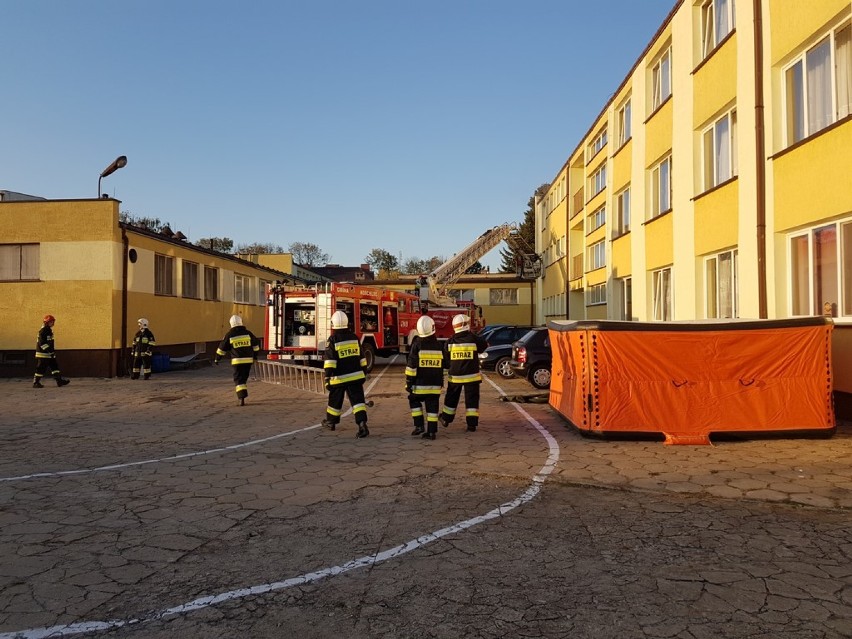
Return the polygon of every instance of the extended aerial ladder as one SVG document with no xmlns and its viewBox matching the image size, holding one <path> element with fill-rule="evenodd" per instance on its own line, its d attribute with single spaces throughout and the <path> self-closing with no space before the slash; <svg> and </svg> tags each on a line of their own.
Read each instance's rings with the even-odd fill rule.
<svg viewBox="0 0 852 639">
<path fill-rule="evenodd" d="M 487 230 L 469 245 L 438 267 L 427 276 L 425 283 L 421 282 L 420 294 L 421 300 L 428 301 L 430 305 L 447 306 L 456 303 L 447 293 L 448 289 L 472 266 L 484 255 L 504 240 L 517 255 L 532 256 L 533 260 L 537 262 L 537 257 L 531 247 L 520 235 L 518 226 L 513 223 L 505 223 Z"/>
</svg>

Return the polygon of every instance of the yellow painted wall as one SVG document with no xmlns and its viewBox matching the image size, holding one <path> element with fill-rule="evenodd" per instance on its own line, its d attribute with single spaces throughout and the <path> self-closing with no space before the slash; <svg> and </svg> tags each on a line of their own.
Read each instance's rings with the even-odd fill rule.
<svg viewBox="0 0 852 639">
<path fill-rule="evenodd" d="M 738 181 L 734 180 L 710 192 L 695 200 L 694 205 L 695 224 L 694 239 L 696 255 L 704 255 L 736 245 L 738 241 L 738 206 L 739 198 Z"/>
<path fill-rule="evenodd" d="M 631 180 L 633 143 L 632 138 L 622 146 L 612 160 L 612 176 L 611 180 L 613 192 L 621 191 Z"/>
<path fill-rule="evenodd" d="M 632 258 L 630 235 L 628 234 L 620 237 L 612 242 L 611 247 L 611 253 L 612 261 L 611 268 L 613 277 L 618 278 L 629 276 L 632 272 L 631 262 Z"/>
<path fill-rule="evenodd" d="M 774 174 L 775 229 L 780 232 L 852 211 L 852 127 L 852 119 L 845 123 L 811 139 L 774 159 L 772 167 Z"/>
<path fill-rule="evenodd" d="M 587 286 L 591 286 L 601 284 L 607 281 L 607 268 L 600 268 L 586 273 L 586 280 Z"/>
<path fill-rule="evenodd" d="M 737 97 L 737 74 L 731 71 L 737 69 L 737 36 L 735 32 L 722 46 L 718 48 L 692 76 L 694 93 L 693 110 L 693 120 L 697 127 L 709 124 L 710 119 L 718 114 Z"/>
<path fill-rule="evenodd" d="M 0 236 L 3 242 L 15 242 L 34 241 L 41 242 L 86 241 L 92 242 L 117 240 L 119 235 L 117 223 L 119 202 L 115 200 L 104 199 L 102 200 L 67 200 L 0 202 Z"/>
<path fill-rule="evenodd" d="M 282 254 L 262 254 L 257 256 L 259 264 L 289 274 L 293 272 L 293 263 L 292 254 L 288 253 Z"/>
<path fill-rule="evenodd" d="M 673 131 L 672 127 L 674 98 L 668 100 L 652 117 L 645 126 L 645 167 L 649 167 L 659 161 L 671 150 Z"/>
<path fill-rule="evenodd" d="M 651 270 L 672 264 L 673 260 L 673 214 L 667 214 L 645 225 L 646 253 L 646 270 Z"/>
<path fill-rule="evenodd" d="M 850 9 L 850 0 L 769 0 L 769 25 L 771 48 L 771 64 L 776 65 L 784 62 L 790 53 L 799 48 L 813 36 L 817 36 L 836 17 L 844 12 L 848 13 Z"/>
</svg>

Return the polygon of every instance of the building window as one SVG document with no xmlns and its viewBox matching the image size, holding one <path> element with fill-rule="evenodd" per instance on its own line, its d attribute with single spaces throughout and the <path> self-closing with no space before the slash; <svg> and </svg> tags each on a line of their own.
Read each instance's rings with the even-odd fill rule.
<svg viewBox="0 0 852 639">
<path fill-rule="evenodd" d="M 588 286 L 586 293 L 586 306 L 606 304 L 606 284 L 600 284 L 596 285 Z"/>
<path fill-rule="evenodd" d="M 587 248 L 587 256 L 588 272 L 605 266 L 605 245 L 604 241 L 600 241 Z"/>
<path fill-rule="evenodd" d="M 629 99 L 619 108 L 617 115 L 617 125 L 618 143 L 619 147 L 623 146 L 631 137 L 631 100 Z"/>
<path fill-rule="evenodd" d="M 652 110 L 658 109 L 672 93 L 671 86 L 671 50 L 667 49 L 657 60 L 652 68 Z"/>
<path fill-rule="evenodd" d="M 813 228 L 790 238 L 790 261 L 791 315 L 828 315 L 835 317 L 852 318 L 852 219 Z"/>
<path fill-rule="evenodd" d="M 218 268 L 205 266 L 204 271 L 204 300 L 219 301 L 218 273 Z"/>
<path fill-rule="evenodd" d="M 234 302 L 239 303 L 244 303 L 248 304 L 252 303 L 251 286 L 251 277 L 235 273 L 234 278 Z"/>
<path fill-rule="evenodd" d="M 631 321 L 633 317 L 632 306 L 632 277 L 627 277 L 619 280 L 620 284 L 621 312 L 621 319 L 625 321 Z"/>
<path fill-rule="evenodd" d="M 671 210 L 672 191 L 671 182 L 671 169 L 672 163 L 671 156 L 669 156 L 651 169 L 651 183 L 650 187 L 651 205 L 649 210 L 651 219 Z"/>
<path fill-rule="evenodd" d="M 672 319 L 672 304 L 671 267 L 652 271 L 652 296 L 653 320 L 658 321 L 668 321 Z"/>
<path fill-rule="evenodd" d="M 736 110 L 731 110 L 702 132 L 703 158 L 703 191 L 708 190 L 737 175 L 737 147 L 737 119 Z"/>
<path fill-rule="evenodd" d="M 457 301 L 467 301 L 474 302 L 474 289 L 451 289 L 448 291 L 448 295 L 453 298 Z"/>
<path fill-rule="evenodd" d="M 606 166 L 605 164 L 599 168 L 590 179 L 590 189 L 592 198 L 606 188 Z"/>
<path fill-rule="evenodd" d="M 182 260 L 182 297 L 188 298 L 199 299 L 199 279 L 198 275 L 199 269 L 197 263 Z"/>
<path fill-rule="evenodd" d="M 155 294 L 172 296 L 175 295 L 174 275 L 174 258 L 170 256 L 155 254 L 155 267 L 154 271 L 155 285 Z"/>
<path fill-rule="evenodd" d="M 836 121 L 849 115 L 852 104 L 852 44 L 850 40 L 852 25 L 848 24 L 831 32 L 797 58 L 784 72 L 785 82 L 786 133 L 787 145 L 795 143 L 823 129 Z"/>
<path fill-rule="evenodd" d="M 490 305 L 494 306 L 505 305 L 518 305 L 518 292 L 516 288 L 491 288 L 489 291 L 489 295 Z"/>
<path fill-rule="evenodd" d="M 618 237 L 630 231 L 630 189 L 629 187 L 617 194 L 615 203 L 616 207 L 616 215 L 614 232 L 613 236 Z"/>
<path fill-rule="evenodd" d="M 738 250 L 734 249 L 711 256 L 705 259 L 704 263 L 705 279 L 705 318 L 739 318 L 738 301 Z"/>
<path fill-rule="evenodd" d="M 271 281 L 260 279 L 258 289 L 258 306 L 267 306 L 268 287 L 271 285 Z"/>
<path fill-rule="evenodd" d="M 607 130 L 605 127 L 594 139 L 588 146 L 588 159 L 592 158 L 602 149 L 603 149 L 607 142 Z"/>
<path fill-rule="evenodd" d="M 705 0 L 701 7 L 702 57 L 706 58 L 715 48 L 734 28 L 734 0 Z"/>
<path fill-rule="evenodd" d="M 602 206 L 589 215 L 587 219 L 587 234 L 590 233 L 604 225 L 606 221 L 606 210 L 605 206 Z"/>
<path fill-rule="evenodd" d="M 0 281 L 39 281 L 40 271 L 39 264 L 40 244 L 2 244 L 0 248 Z"/>
</svg>

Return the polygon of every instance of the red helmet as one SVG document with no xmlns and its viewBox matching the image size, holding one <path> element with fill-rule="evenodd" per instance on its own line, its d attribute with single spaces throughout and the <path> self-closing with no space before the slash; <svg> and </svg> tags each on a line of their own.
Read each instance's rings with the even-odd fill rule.
<svg viewBox="0 0 852 639">
<path fill-rule="evenodd" d="M 52 322 L 50 321 L 55 321 L 55 317 L 49 314 L 48 314 L 44 316 L 43 321 L 45 323 Z"/>
</svg>

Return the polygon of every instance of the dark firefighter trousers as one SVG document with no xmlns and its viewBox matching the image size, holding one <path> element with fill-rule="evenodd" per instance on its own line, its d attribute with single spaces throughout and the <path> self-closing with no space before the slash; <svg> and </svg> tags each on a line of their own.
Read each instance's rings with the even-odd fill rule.
<svg viewBox="0 0 852 639">
<path fill-rule="evenodd" d="M 448 383 L 444 401 L 444 407 L 442 411 L 442 417 L 449 424 L 454 420 L 457 408 L 463 391 L 466 410 L 466 422 L 468 427 L 476 428 L 478 426 L 481 382 L 476 380 L 476 382 L 458 383 Z"/>
<path fill-rule="evenodd" d="M 440 394 L 416 394 L 409 391 L 408 398 L 412 417 L 415 429 L 419 431 L 424 429 L 424 423 L 428 426 L 426 430 L 430 433 L 437 432 L 438 415 L 440 408 Z"/>
<path fill-rule="evenodd" d="M 233 378 L 235 385 L 235 391 L 238 399 L 245 399 L 248 395 L 247 383 L 252 367 L 253 363 L 249 363 L 245 364 L 233 364 Z"/>
<path fill-rule="evenodd" d="M 49 372 L 58 381 L 61 377 L 60 369 L 59 369 L 56 357 L 57 356 L 53 355 L 49 357 L 36 357 L 37 365 L 34 377 L 34 381 L 40 381 L 43 376 Z"/>
<path fill-rule="evenodd" d="M 363 379 L 358 381 L 346 383 L 338 385 L 332 385 L 329 390 L 329 394 L 326 419 L 329 424 L 339 424 L 342 411 L 344 397 L 348 397 L 356 423 L 367 423 L 367 415 Z"/>
</svg>

